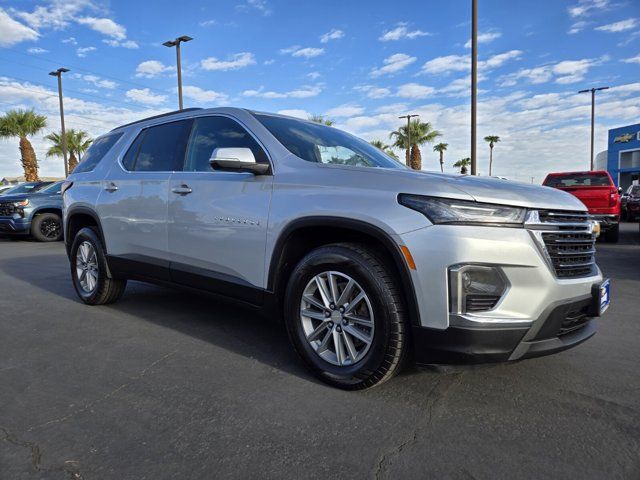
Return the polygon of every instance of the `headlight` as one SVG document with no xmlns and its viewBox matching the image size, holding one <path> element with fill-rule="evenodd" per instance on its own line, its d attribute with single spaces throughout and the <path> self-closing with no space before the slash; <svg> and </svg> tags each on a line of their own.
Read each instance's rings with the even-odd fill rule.
<svg viewBox="0 0 640 480">
<path fill-rule="evenodd" d="M 424 196 L 408 194 L 400 194 L 398 198 L 399 203 L 423 214 L 434 224 L 500 224 L 523 225 L 526 209 L 522 208 L 460 200 Z"/>
<path fill-rule="evenodd" d="M 27 199 L 25 199 L 20 201 L 14 202 L 12 203 L 14 207 L 24 207 L 29 205 L 29 200 Z"/>
</svg>

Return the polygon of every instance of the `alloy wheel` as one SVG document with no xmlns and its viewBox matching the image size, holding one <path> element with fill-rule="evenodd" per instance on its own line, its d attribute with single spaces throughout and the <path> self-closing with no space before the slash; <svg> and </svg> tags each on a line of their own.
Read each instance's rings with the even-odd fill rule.
<svg viewBox="0 0 640 480">
<path fill-rule="evenodd" d="M 76 258 L 76 275 L 82 289 L 87 293 L 93 292 L 97 285 L 98 281 L 98 270 L 99 270 L 96 251 L 93 245 L 87 241 L 83 241 L 78 248 Z"/>
<path fill-rule="evenodd" d="M 334 365 L 341 366 L 353 365 L 362 359 L 370 349 L 373 341 L 375 328 L 373 311 L 370 300 L 365 291 L 355 280 L 346 274 L 334 271 L 327 271 L 315 275 L 308 283 L 303 292 L 300 308 L 300 319 L 306 340 L 317 354 L 324 360 Z"/>
</svg>

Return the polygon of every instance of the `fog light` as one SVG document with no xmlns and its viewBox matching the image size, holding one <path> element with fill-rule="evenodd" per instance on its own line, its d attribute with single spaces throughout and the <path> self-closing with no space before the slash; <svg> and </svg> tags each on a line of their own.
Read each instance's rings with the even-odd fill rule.
<svg viewBox="0 0 640 480">
<path fill-rule="evenodd" d="M 450 312 L 458 314 L 493 310 L 508 288 L 508 282 L 502 271 L 497 267 L 473 265 L 456 265 L 449 268 Z"/>
</svg>

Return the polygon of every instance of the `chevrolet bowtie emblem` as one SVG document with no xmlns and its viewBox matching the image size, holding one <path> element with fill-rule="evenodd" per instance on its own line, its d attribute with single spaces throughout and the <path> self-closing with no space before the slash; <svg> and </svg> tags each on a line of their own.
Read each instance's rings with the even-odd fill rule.
<svg viewBox="0 0 640 480">
<path fill-rule="evenodd" d="M 630 141 L 634 138 L 634 135 L 630 134 L 631 133 L 628 133 L 621 135 L 614 138 L 614 143 L 626 143 Z"/>
</svg>

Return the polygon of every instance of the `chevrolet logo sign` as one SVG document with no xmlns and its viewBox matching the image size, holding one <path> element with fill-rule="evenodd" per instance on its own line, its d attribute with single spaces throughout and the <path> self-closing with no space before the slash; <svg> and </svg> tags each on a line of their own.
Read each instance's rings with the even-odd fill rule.
<svg viewBox="0 0 640 480">
<path fill-rule="evenodd" d="M 629 133 L 625 133 L 625 134 L 618 136 L 614 138 L 614 143 L 626 143 L 634 139 L 634 135 Z"/>
</svg>

